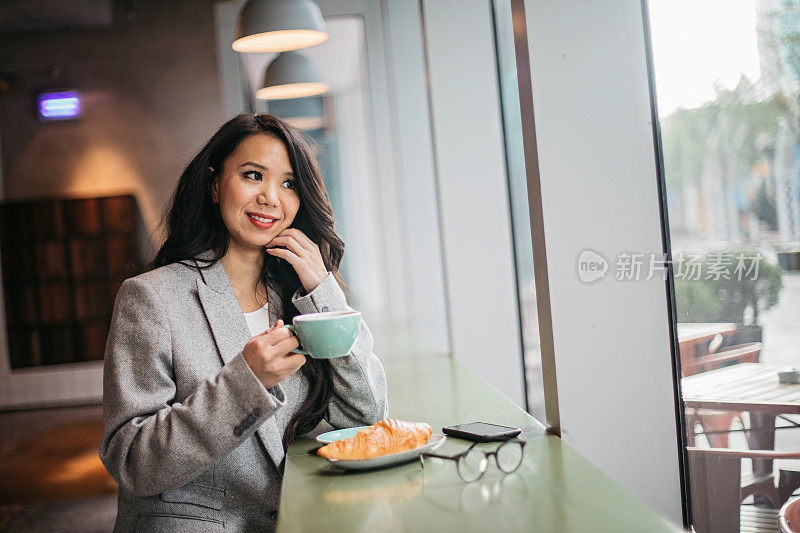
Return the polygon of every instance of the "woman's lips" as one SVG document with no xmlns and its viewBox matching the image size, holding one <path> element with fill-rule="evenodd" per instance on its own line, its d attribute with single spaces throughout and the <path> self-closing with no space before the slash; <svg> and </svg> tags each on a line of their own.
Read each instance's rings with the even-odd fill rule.
<svg viewBox="0 0 800 533">
<path fill-rule="evenodd" d="M 271 219 L 260 217 L 256 218 L 256 215 L 250 214 L 248 212 L 247 216 L 251 223 L 255 226 L 260 229 L 268 229 L 272 227 L 277 221 L 277 219 Z"/>
</svg>

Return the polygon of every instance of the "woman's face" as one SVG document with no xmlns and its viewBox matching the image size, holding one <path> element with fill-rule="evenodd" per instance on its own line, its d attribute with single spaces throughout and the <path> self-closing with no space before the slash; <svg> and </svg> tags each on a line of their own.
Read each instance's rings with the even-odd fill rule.
<svg viewBox="0 0 800 533">
<path fill-rule="evenodd" d="M 230 245 L 245 248 L 262 248 L 292 223 L 300 205 L 299 193 L 286 147 L 280 139 L 270 134 L 256 134 L 246 138 L 226 160 L 213 185 L 213 198 L 219 205 L 222 217 L 230 236 Z"/>
</svg>

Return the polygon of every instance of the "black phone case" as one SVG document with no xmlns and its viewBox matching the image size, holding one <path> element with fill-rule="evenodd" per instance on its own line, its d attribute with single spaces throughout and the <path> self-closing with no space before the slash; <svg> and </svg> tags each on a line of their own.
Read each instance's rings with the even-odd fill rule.
<svg viewBox="0 0 800 533">
<path fill-rule="evenodd" d="M 498 433 L 483 435 L 459 430 L 449 426 L 442 427 L 442 432 L 446 435 L 476 442 L 487 442 L 507 440 L 516 437 L 521 434 L 521 429 L 517 428 L 511 428 L 507 431 L 498 431 Z"/>
</svg>

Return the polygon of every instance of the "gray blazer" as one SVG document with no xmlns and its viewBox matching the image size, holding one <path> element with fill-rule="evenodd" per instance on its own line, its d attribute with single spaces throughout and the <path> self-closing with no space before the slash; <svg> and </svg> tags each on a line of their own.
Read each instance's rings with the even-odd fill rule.
<svg viewBox="0 0 800 533">
<path fill-rule="evenodd" d="M 126 280 L 117 296 L 105 355 L 103 433 L 99 448 L 101 461 L 119 485 L 116 531 L 272 531 L 276 525 L 284 453 L 282 439 L 285 428 L 307 394 L 308 382 L 299 370 L 268 391 L 254 375 L 241 353 L 251 334 L 227 274 L 218 262 L 206 270 L 175 263 Z M 372 424 L 387 416 L 386 383 L 383 367 L 372 351 L 373 339 L 363 319 L 358 339 L 348 356 L 331 361 L 335 391 L 325 419 L 336 428 Z M 292 300 L 301 313 L 350 310 L 343 292 L 332 274 L 306 296 L 297 291 Z M 280 296 L 269 290 L 270 326 L 280 317 Z"/>
</svg>

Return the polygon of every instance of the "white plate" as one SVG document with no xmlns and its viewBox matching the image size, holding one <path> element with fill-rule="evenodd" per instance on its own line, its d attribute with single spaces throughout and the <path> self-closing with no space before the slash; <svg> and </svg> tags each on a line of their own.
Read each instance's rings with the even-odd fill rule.
<svg viewBox="0 0 800 533">
<path fill-rule="evenodd" d="M 441 434 L 432 434 L 427 443 L 423 445 L 413 449 L 382 456 L 367 459 L 355 460 L 344 460 L 328 459 L 329 462 L 337 467 L 350 470 L 363 470 L 381 468 L 400 464 L 411 461 L 419 457 L 422 453 L 431 451 L 443 443 L 446 437 Z"/>
<path fill-rule="evenodd" d="M 354 437 L 360 430 L 370 426 L 361 426 L 359 427 L 347 428 L 330 431 L 322 434 L 316 437 L 316 440 L 321 443 L 326 444 L 340 440 Z"/>
</svg>

